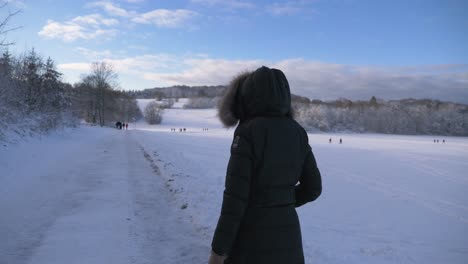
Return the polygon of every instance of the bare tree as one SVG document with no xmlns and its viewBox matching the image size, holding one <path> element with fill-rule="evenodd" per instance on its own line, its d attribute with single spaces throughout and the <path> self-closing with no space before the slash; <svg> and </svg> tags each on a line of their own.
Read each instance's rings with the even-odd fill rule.
<svg viewBox="0 0 468 264">
<path fill-rule="evenodd" d="M 162 120 L 163 109 L 160 108 L 157 102 L 153 101 L 154 102 L 150 102 L 145 108 L 144 111 L 144 115 L 145 119 L 148 124 L 160 124 Z"/>
<path fill-rule="evenodd" d="M 117 80 L 117 75 L 114 71 L 112 65 L 105 62 L 96 62 L 91 65 L 91 73 L 82 77 L 81 81 L 74 85 L 76 94 L 74 101 L 78 115 L 87 122 L 100 125 L 101 126 L 113 124 L 116 121 L 128 122 L 138 120 L 142 117 L 142 113 L 138 107 L 136 99 L 127 92 L 117 90 L 118 85 Z"/>
<path fill-rule="evenodd" d="M 117 79 L 118 77 L 111 64 L 104 62 L 96 62 L 91 65 L 91 79 L 93 80 L 96 90 L 97 115 L 100 126 L 104 126 L 107 120 L 109 122 L 106 112 L 112 112 L 117 107 L 116 96 L 113 96 L 113 91 L 117 86 Z"/>
<path fill-rule="evenodd" d="M 3 47 L 15 44 L 12 42 L 8 42 L 6 39 L 6 34 L 19 28 L 21 27 L 9 27 L 9 23 L 12 18 L 16 15 L 22 11 L 20 10 L 12 11 L 8 10 L 7 14 L 4 16 L 0 17 L 0 47 Z M 7 8 L 8 3 L 9 2 L 4 0 L 0 0 L 0 10 L 3 10 Z"/>
</svg>

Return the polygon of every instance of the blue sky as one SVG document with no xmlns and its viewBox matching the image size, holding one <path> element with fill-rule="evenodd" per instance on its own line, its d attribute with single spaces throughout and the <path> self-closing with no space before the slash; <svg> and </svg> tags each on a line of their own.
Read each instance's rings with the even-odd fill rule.
<svg viewBox="0 0 468 264">
<path fill-rule="evenodd" d="M 340 97 L 363 99 L 375 95 L 387 99 L 407 97 L 428 98 L 468 102 L 468 64 L 468 15 L 468 1 L 416 1 L 301 0 L 269 1 L 231 0 L 176 0 L 166 1 L 132 0 L 92 1 L 15 0 L 0 11 L 0 18 L 9 10 L 21 8 L 22 12 L 11 21 L 12 26 L 23 26 L 7 36 L 17 44 L 9 49 L 18 54 L 33 47 L 44 56 L 51 56 L 57 63 L 66 81 L 77 82 L 81 74 L 86 73 L 91 62 L 101 60 L 111 63 L 118 73 L 122 89 L 137 89 L 178 84 L 197 85 L 225 84 L 238 72 L 265 65 L 283 70 L 289 79 L 293 92 L 314 98 L 329 99 Z"/>
</svg>

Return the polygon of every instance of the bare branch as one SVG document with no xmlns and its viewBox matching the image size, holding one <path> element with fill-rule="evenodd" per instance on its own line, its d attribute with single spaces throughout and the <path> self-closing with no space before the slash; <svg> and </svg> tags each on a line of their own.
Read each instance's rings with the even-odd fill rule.
<svg viewBox="0 0 468 264">
<path fill-rule="evenodd" d="M 21 26 L 13 27 L 8 28 L 8 25 L 12 17 L 13 17 L 21 12 L 21 10 L 18 10 L 13 12 L 9 11 L 7 16 L 4 18 L 0 18 L 0 36 L 4 36 L 2 40 L 0 40 L 0 47 L 5 46 L 13 45 L 15 43 L 11 42 L 7 42 L 6 40 L 6 36 L 5 35 L 10 32 L 18 29 L 22 27 Z M 0 9 L 4 8 L 7 6 L 8 2 L 7 0 L 0 5 Z"/>
</svg>

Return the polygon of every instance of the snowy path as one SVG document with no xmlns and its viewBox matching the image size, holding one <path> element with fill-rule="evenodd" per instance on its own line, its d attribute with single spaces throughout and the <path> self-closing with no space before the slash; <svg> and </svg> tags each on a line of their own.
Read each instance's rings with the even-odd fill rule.
<svg viewBox="0 0 468 264">
<path fill-rule="evenodd" d="M 209 246 L 201 243 L 196 232 L 181 214 L 181 209 L 174 204 L 156 165 L 142 147 L 135 143 L 130 131 L 119 131 L 111 129 L 81 128 L 69 135 L 53 137 L 40 141 L 0 149 L 0 165 L 3 169 L 0 178 L 0 263 L 17 264 L 88 263 L 198 263 L 208 258 Z M 192 250 L 196 250 L 199 254 L 193 254 Z"/>
</svg>

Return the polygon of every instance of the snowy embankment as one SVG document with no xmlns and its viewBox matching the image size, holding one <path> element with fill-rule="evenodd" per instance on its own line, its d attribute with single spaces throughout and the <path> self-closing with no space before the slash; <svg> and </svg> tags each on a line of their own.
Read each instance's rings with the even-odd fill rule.
<svg viewBox="0 0 468 264">
<path fill-rule="evenodd" d="M 0 146 L 0 263 L 16 264 L 31 263 L 83 263 L 92 264 L 115 263 L 204 263 L 208 258 L 212 235 L 219 215 L 225 176 L 233 130 L 222 129 L 213 109 L 205 110 L 182 109 L 182 102 L 174 109 L 166 109 L 162 125 L 150 126 L 143 123 L 130 124 L 128 131 L 93 127 L 82 127 L 69 134 L 58 135 L 14 145 Z M 465 263 L 468 258 L 468 177 L 468 138 L 445 138 L 447 143 L 433 143 L 433 137 L 370 135 L 308 134 L 323 177 L 323 194 L 317 201 L 298 209 L 302 228 L 306 263 Z M 186 128 L 188 132 L 171 132 L 171 128 Z M 333 138 L 333 144 L 328 143 L 329 136 Z M 343 144 L 338 144 L 339 137 L 343 139 Z"/>
</svg>

